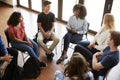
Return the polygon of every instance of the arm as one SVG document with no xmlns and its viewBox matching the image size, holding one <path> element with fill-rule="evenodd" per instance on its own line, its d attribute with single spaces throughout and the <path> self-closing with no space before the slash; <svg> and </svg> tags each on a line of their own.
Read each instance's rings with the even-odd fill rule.
<svg viewBox="0 0 120 80">
<path fill-rule="evenodd" d="M 1 38 L 1 35 L 0 38 L 0 54 L 3 54 L 5 56 L 1 56 L 0 59 L 0 60 L 4 60 L 9 62 L 13 57 L 9 55 L 8 56 L 8 52 Z"/>
<path fill-rule="evenodd" d="M 92 67 L 94 70 L 98 70 L 98 71 L 103 68 L 105 67 L 99 62 L 98 63 L 98 59 L 102 56 L 102 52 L 98 52 L 93 55 L 92 63 Z"/>
<path fill-rule="evenodd" d="M 52 34 L 55 28 L 54 26 L 54 22 L 52 22 L 52 27 L 50 31 L 49 30 L 50 34 Z"/>
<path fill-rule="evenodd" d="M 25 42 L 26 41 L 25 45 L 26 44 L 31 47 L 33 48 L 33 45 L 29 40 L 25 32 L 24 37 Z"/>
<path fill-rule="evenodd" d="M 12 28 L 10 28 L 8 29 L 9 33 L 9 37 L 12 41 L 24 44 L 29 45 L 31 48 L 32 46 L 32 45 L 28 39 L 27 37 L 24 29 L 21 30 L 23 30 L 22 35 L 23 33 L 23 39 L 20 39 L 16 37 L 14 32 Z"/>
<path fill-rule="evenodd" d="M 70 26 L 74 23 L 73 22 L 72 16 L 73 17 L 72 15 L 69 19 L 68 24 L 67 22 L 67 27 L 66 28 L 68 32 L 73 33 L 78 33 Z"/>
<path fill-rule="evenodd" d="M 72 29 L 70 29 L 66 28 L 68 32 L 77 34 L 77 32 Z"/>
<path fill-rule="evenodd" d="M 14 57 L 8 54 L 7 54 L 3 56 L 1 58 L 0 56 L 0 61 L 5 61 L 10 62 L 12 59 Z"/>
<path fill-rule="evenodd" d="M 44 30 L 40 22 L 38 23 L 38 27 L 45 39 L 47 36 L 47 34 Z"/>
<path fill-rule="evenodd" d="M 0 38 L 0 54 L 5 54 L 3 55 L 8 54 L 8 52 L 2 40 L 1 35 Z"/>
<path fill-rule="evenodd" d="M 25 44 L 27 44 L 27 41 L 24 41 L 19 39 L 15 37 L 14 33 L 11 33 L 10 31 L 9 36 L 12 41 L 13 41 Z"/>
</svg>

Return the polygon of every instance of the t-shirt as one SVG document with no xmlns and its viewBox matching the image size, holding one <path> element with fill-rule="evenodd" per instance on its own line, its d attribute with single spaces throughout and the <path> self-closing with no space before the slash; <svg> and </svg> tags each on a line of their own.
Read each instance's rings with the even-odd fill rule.
<svg viewBox="0 0 120 80">
<path fill-rule="evenodd" d="M 11 25 L 9 25 L 8 32 L 9 33 L 13 33 L 17 39 L 23 40 L 25 35 L 25 32 L 23 23 L 21 23 L 19 29 L 17 29 Z"/>
<path fill-rule="evenodd" d="M 103 55 L 102 56 L 99 60 L 100 63 L 101 61 L 101 64 L 105 67 L 99 71 L 99 74 L 102 76 L 104 76 L 109 69 L 118 64 L 119 60 L 119 50 L 115 51 L 110 52 L 112 51 L 110 51 L 110 47 L 106 47 L 103 51 Z"/>
<path fill-rule="evenodd" d="M 43 28 L 45 32 L 50 30 L 52 27 L 52 22 L 55 22 L 55 17 L 53 13 L 51 12 L 50 12 L 47 14 L 46 14 L 43 12 L 41 12 L 38 16 L 37 23 L 41 23 L 41 25 Z"/>
</svg>

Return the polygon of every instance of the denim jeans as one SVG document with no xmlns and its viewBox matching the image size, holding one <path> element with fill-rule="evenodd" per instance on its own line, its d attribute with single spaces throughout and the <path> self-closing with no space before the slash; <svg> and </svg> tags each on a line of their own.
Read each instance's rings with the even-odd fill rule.
<svg viewBox="0 0 120 80">
<path fill-rule="evenodd" d="M 75 47 L 74 52 L 79 52 L 85 57 L 87 61 L 91 61 L 92 57 L 93 54 L 99 51 L 100 50 L 95 49 L 97 48 L 88 49 L 87 47 L 90 43 L 90 41 L 79 41 Z"/>
<path fill-rule="evenodd" d="M 82 40 L 83 35 L 81 34 L 75 34 L 68 32 L 64 37 L 64 49 L 63 50 L 67 51 L 67 50 L 69 46 L 70 41 L 72 43 L 76 43 L 77 45 L 77 42 Z"/>
<path fill-rule="evenodd" d="M 33 48 L 25 44 L 20 43 L 12 41 L 11 42 L 12 47 L 17 49 L 21 51 L 27 51 L 28 52 L 30 56 L 38 58 L 39 56 L 39 51 L 38 53 L 39 49 L 37 43 L 36 44 L 33 40 L 29 39 L 30 43 L 31 42 L 33 46 Z"/>
</svg>

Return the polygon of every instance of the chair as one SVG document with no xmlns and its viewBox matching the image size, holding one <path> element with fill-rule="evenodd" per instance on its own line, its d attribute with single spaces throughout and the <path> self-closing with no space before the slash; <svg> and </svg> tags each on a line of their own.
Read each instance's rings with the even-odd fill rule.
<svg viewBox="0 0 120 80">
<path fill-rule="evenodd" d="M 4 31 L 7 40 L 8 47 L 12 47 L 10 43 L 11 40 L 10 41 L 9 34 L 8 34 L 8 28 L 7 28 Z M 26 59 L 29 57 L 29 54 L 26 51 L 21 51 L 22 52 L 23 62 L 25 62 Z M 24 55 L 24 53 L 27 53 L 27 55 Z M 20 51 L 20 50 L 19 50 Z"/>
<path fill-rule="evenodd" d="M 83 35 L 83 39 L 81 40 L 88 40 L 88 33 L 89 27 L 90 25 L 88 21 L 87 24 L 87 30 L 85 34 Z M 69 48 L 74 49 L 74 47 L 77 43 L 72 42 L 71 41 L 72 45 L 69 45 Z M 63 51 L 64 39 L 64 38 L 63 36 L 61 48 L 61 53 Z M 85 35 L 85 39 L 84 37 Z"/>
</svg>

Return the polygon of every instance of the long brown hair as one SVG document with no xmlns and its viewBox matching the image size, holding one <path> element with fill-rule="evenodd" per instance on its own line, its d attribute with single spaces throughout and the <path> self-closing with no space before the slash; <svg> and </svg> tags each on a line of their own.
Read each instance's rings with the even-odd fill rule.
<svg viewBox="0 0 120 80">
<path fill-rule="evenodd" d="M 72 77 L 76 76 L 77 78 L 78 76 L 78 80 L 85 80 L 85 74 L 88 70 L 88 68 L 87 63 L 85 59 L 80 53 L 76 52 L 75 52 L 71 58 L 69 64 L 68 62 L 68 66 L 66 68 L 64 73 L 65 75 L 66 76 L 73 80 Z"/>
</svg>

